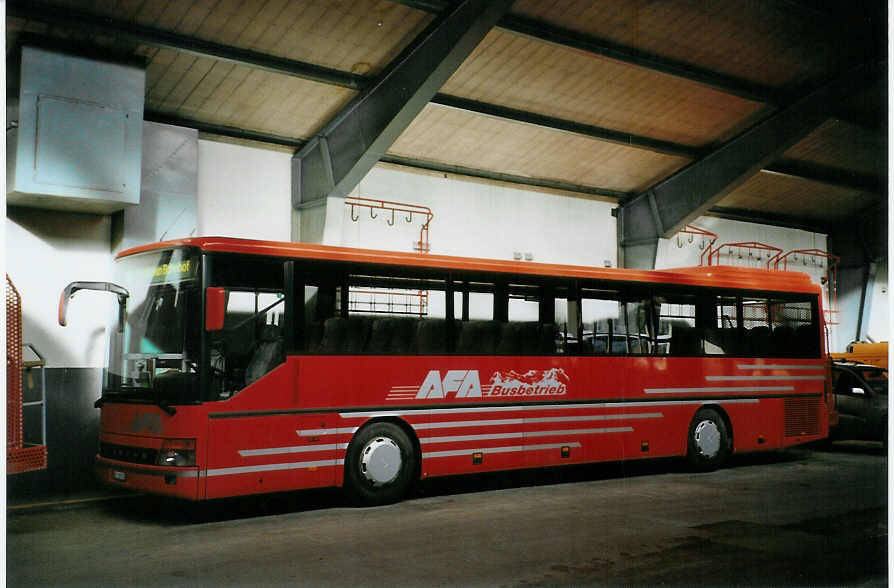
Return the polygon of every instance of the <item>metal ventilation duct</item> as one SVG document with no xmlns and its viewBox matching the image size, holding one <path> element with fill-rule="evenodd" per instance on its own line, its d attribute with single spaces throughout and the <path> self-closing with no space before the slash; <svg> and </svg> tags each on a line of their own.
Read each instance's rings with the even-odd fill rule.
<svg viewBox="0 0 894 588">
<path fill-rule="evenodd" d="M 7 186 L 8 204 L 96 213 L 109 213 L 139 203 L 145 71 L 138 67 L 97 61 L 32 47 L 23 47 L 22 52 L 18 121 L 17 127 L 7 130 Z"/>
</svg>

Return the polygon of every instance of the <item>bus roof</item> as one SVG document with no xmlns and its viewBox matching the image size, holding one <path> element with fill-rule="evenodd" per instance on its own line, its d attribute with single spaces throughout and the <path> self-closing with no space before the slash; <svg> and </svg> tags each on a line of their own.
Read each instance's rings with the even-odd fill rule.
<svg viewBox="0 0 894 588">
<path fill-rule="evenodd" d="M 387 251 L 302 243 L 267 241 L 214 236 L 187 238 L 153 243 L 125 250 L 118 254 L 118 258 L 144 252 L 179 247 L 196 247 L 204 251 L 305 259 L 310 259 L 411 267 L 419 267 L 541 276 L 567 277 L 599 280 L 677 284 L 788 292 L 821 293 L 820 285 L 813 283 L 807 273 L 727 266 L 692 267 L 660 270 L 648 270 L 594 267 L 507 260 L 475 258 L 430 254 Z"/>
</svg>

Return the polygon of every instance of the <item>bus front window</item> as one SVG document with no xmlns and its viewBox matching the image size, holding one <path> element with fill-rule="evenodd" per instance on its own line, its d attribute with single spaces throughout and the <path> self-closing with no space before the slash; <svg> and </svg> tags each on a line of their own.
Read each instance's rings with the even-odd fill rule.
<svg viewBox="0 0 894 588">
<path fill-rule="evenodd" d="M 118 260 L 114 271 L 116 283 L 123 285 L 130 293 L 123 333 L 112 327 L 108 363 L 103 396 L 105 400 L 121 400 L 155 402 L 163 406 L 199 401 L 198 363 L 201 320 L 198 256 L 185 248 L 134 255 Z"/>
</svg>

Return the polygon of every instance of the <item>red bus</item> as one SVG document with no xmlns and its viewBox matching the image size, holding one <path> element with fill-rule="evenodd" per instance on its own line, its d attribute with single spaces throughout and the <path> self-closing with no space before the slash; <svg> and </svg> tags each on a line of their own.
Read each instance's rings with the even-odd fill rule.
<svg viewBox="0 0 894 588">
<path fill-rule="evenodd" d="M 821 291 L 805 274 L 721 266 L 655 271 L 584 267 L 365 250 L 316 245 L 205 237 L 150 244 L 118 254 L 112 283 L 73 282 L 60 300 L 60 324 L 71 296 L 80 289 L 106 290 L 118 296 L 101 398 L 101 440 L 95 469 L 109 485 L 197 500 L 316 487 L 345 486 L 358 500 L 375 504 L 398 500 L 416 480 L 436 476 L 614 460 L 684 455 L 698 471 L 718 468 L 731 453 L 778 449 L 823 438 L 828 434 L 829 376 L 821 328 Z"/>
</svg>

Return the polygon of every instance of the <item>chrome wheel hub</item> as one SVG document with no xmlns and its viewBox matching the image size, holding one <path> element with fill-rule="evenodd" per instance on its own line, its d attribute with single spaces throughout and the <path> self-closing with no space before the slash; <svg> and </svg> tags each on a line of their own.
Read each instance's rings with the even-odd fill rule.
<svg viewBox="0 0 894 588">
<path fill-rule="evenodd" d="M 694 444 L 700 455 L 710 458 L 716 456 L 720 450 L 721 436 L 720 431 L 716 423 L 712 421 L 702 421 L 695 427 L 694 434 Z"/>
<path fill-rule="evenodd" d="M 385 437 L 377 437 L 365 445 L 361 453 L 361 471 L 365 478 L 374 485 L 383 485 L 393 481 L 400 471 L 402 462 L 400 448 L 392 439 Z"/>
</svg>

